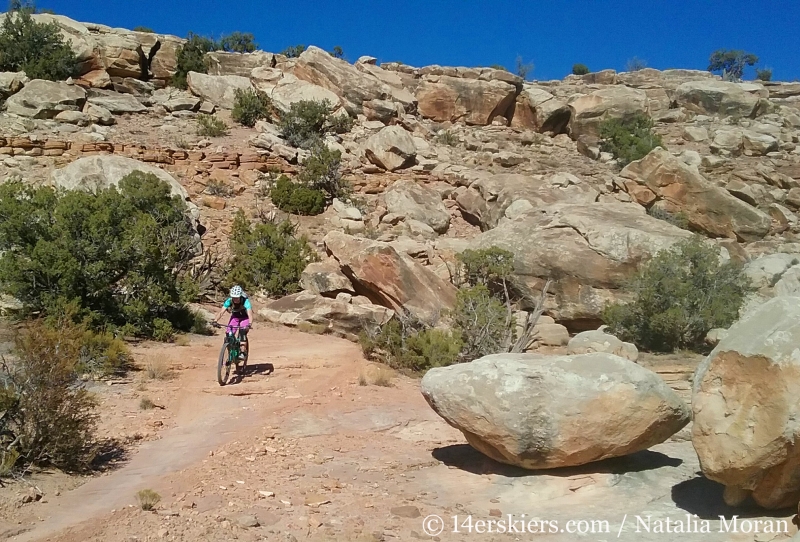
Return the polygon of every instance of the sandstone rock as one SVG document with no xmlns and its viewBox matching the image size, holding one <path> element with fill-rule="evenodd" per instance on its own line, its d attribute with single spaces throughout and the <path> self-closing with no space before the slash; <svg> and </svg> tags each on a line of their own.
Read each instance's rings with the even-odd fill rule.
<svg viewBox="0 0 800 542">
<path fill-rule="evenodd" d="M 571 99 L 568 103 L 571 110 L 571 116 L 569 126 L 571 137 L 576 140 L 583 135 L 599 136 L 599 125 L 605 120 L 614 118 L 625 119 L 637 113 L 648 113 L 648 99 L 645 91 L 620 86 L 616 86 L 595 91 L 588 95 L 581 96 Z"/>
<path fill-rule="evenodd" d="M 371 100 L 363 103 L 363 112 L 367 119 L 373 121 L 379 121 L 387 125 L 392 119 L 398 117 L 400 114 L 395 103 L 389 100 Z"/>
<path fill-rule="evenodd" d="M 69 124 L 73 124 L 83 126 L 90 124 L 91 118 L 86 114 L 82 112 L 78 111 L 63 111 L 54 118 L 55 121 Z"/>
<path fill-rule="evenodd" d="M 208 75 L 225 76 L 232 75 L 244 77 L 249 77 L 254 69 L 265 67 L 271 68 L 275 66 L 275 54 L 262 51 L 258 51 L 250 53 L 239 53 L 220 51 L 216 51 L 206 54 L 205 58 L 208 63 Z"/>
<path fill-rule="evenodd" d="M 755 117 L 760 101 L 759 97 L 744 90 L 741 84 L 723 81 L 707 80 L 686 82 L 677 87 L 674 98 L 678 105 L 696 113 L 707 114 L 733 115 L 744 117 Z"/>
<path fill-rule="evenodd" d="M 29 79 L 24 72 L 0 72 L 0 99 L 5 99 L 21 90 L 29 81 Z"/>
<path fill-rule="evenodd" d="M 114 124 L 116 122 L 110 111 L 101 106 L 93 104 L 87 104 L 84 111 L 92 121 L 100 125 L 107 126 Z"/>
<path fill-rule="evenodd" d="M 719 344 L 719 342 L 725 338 L 728 334 L 728 329 L 716 328 L 708 332 L 705 338 L 705 342 L 713 347 Z"/>
<path fill-rule="evenodd" d="M 678 159 L 665 150 L 659 147 L 649 153 L 645 158 L 631 163 L 621 172 L 621 176 L 646 186 L 676 210 L 683 212 L 687 217 L 691 226 L 712 236 L 735 238 L 742 240 L 751 241 L 763 238 L 770 230 L 771 222 L 768 216 L 735 197 L 722 188 L 718 187 L 707 180 L 696 170 L 684 164 Z"/>
<path fill-rule="evenodd" d="M 563 325 L 555 323 L 543 323 L 539 322 L 534 328 L 534 343 L 543 346 L 555 346 L 559 347 L 568 345 L 570 338 L 568 329 Z"/>
<path fill-rule="evenodd" d="M 328 101 L 333 109 L 339 108 L 342 102 L 339 96 L 334 92 L 322 86 L 314 84 L 299 78 L 290 73 L 285 73 L 278 69 L 272 68 L 256 68 L 252 73 L 251 77 L 256 88 L 268 94 L 273 103 L 280 111 L 285 112 L 289 111 L 292 104 L 301 101 Z"/>
<path fill-rule="evenodd" d="M 551 278 L 556 281 L 551 289 L 554 295 L 553 303 L 546 305 L 546 311 L 564 325 L 594 329 L 600 324 L 599 317 L 607 303 L 620 299 L 618 291 L 641 264 L 660 251 L 683 239 L 689 238 L 692 234 L 666 222 L 649 216 L 630 204 L 614 203 L 594 203 L 590 204 L 554 204 L 534 212 L 528 213 L 513 221 L 503 221 L 495 228 L 479 235 L 470 244 L 472 248 L 489 248 L 495 246 L 512 252 L 515 256 L 515 273 L 511 281 L 518 290 L 534 299 L 538 298 L 544 279 Z"/>
<path fill-rule="evenodd" d="M 113 114 L 120 114 L 139 113 L 147 111 L 147 107 L 144 105 L 132 95 L 128 94 L 121 94 L 111 91 L 104 91 L 92 90 L 87 100 L 90 104 L 102 107 Z"/>
<path fill-rule="evenodd" d="M 228 76 L 216 76 L 203 74 L 196 72 L 189 72 L 187 79 L 189 89 L 192 94 L 210 102 L 216 106 L 226 109 L 233 109 L 235 98 L 235 91 L 238 89 L 245 90 L 252 89 L 253 86 L 249 78 L 234 75 Z"/>
<path fill-rule="evenodd" d="M 690 419 L 689 409 L 658 375 L 628 360 L 604 352 L 572 356 L 546 356 L 534 354 L 501 354 L 485 357 L 470 363 L 428 370 L 421 383 L 422 393 L 432 408 L 449 424 L 462 431 L 469 444 L 492 459 L 529 469 L 545 469 L 574 466 L 633 453 L 663 442 L 686 425 Z"/>
<path fill-rule="evenodd" d="M 523 90 L 518 97 L 512 121 L 512 127 L 530 128 L 542 133 L 548 132 L 554 134 L 566 133 L 571 115 L 571 110 L 567 104 L 553 95 L 541 89 L 525 84 Z M 529 122 L 521 122 L 519 118 L 528 118 Z M 530 108 L 530 114 L 526 113 L 525 108 Z"/>
<path fill-rule="evenodd" d="M 572 355 L 598 352 L 612 354 L 629 360 L 635 362 L 638 360 L 638 350 L 634 344 L 624 342 L 612 335 L 607 333 L 602 329 L 582 332 L 569 340 L 568 347 L 568 354 Z"/>
<path fill-rule="evenodd" d="M 706 141 L 709 136 L 708 131 L 705 127 L 699 126 L 688 126 L 684 129 L 683 136 L 685 140 L 692 142 L 699 142 Z"/>
<path fill-rule="evenodd" d="M 754 287 L 760 289 L 773 287 L 788 269 L 800 262 L 800 254 L 778 253 L 761 256 L 744 264 L 743 270 L 745 274 L 750 280 Z"/>
<path fill-rule="evenodd" d="M 730 130 L 717 130 L 714 135 L 714 138 L 710 146 L 712 152 L 719 154 L 724 152 L 736 156 L 740 155 L 744 145 L 742 131 L 738 129 L 732 129 Z"/>
<path fill-rule="evenodd" d="M 163 103 L 164 108 L 169 112 L 188 111 L 197 111 L 201 104 L 202 100 L 187 93 L 181 93 L 180 95 L 174 96 Z"/>
<path fill-rule="evenodd" d="M 384 198 L 388 212 L 401 217 L 419 221 L 429 226 L 437 233 L 445 233 L 449 227 L 450 221 L 450 215 L 443 203 L 439 194 L 434 190 L 421 186 L 411 180 L 401 180 L 394 183 L 385 194 Z"/>
<path fill-rule="evenodd" d="M 305 269 L 301 275 L 300 285 L 305 290 L 311 293 L 322 295 L 328 297 L 335 297 L 338 293 L 343 292 L 354 293 L 354 289 L 349 279 L 341 272 L 337 263 L 333 258 L 328 258 L 320 262 L 310 263 Z"/>
<path fill-rule="evenodd" d="M 337 260 L 342 271 L 351 281 L 359 294 L 365 295 L 377 303 L 399 312 L 406 310 L 415 317 L 425 321 L 431 321 L 437 319 L 443 310 L 453 308 L 455 304 L 456 290 L 452 284 L 436 275 L 433 271 L 415 262 L 410 256 L 400 253 L 388 244 L 350 236 L 339 232 L 334 231 L 327 234 L 324 239 L 327 252 Z"/>
<path fill-rule="evenodd" d="M 749 495 L 761 506 L 772 509 L 795 506 L 800 496 L 796 481 L 800 474 L 800 431 L 797 426 L 798 408 L 797 398 L 800 393 L 800 362 L 797 356 L 797 345 L 800 341 L 800 297 L 778 297 L 767 302 L 750 315 L 736 323 L 697 369 L 694 378 L 692 400 L 694 417 L 692 440 L 705 476 L 726 486 L 728 504 L 735 505 Z"/>
<path fill-rule="evenodd" d="M 525 157 L 517 153 L 506 151 L 501 151 L 493 156 L 493 162 L 503 167 L 513 167 L 521 164 L 527 161 Z"/>
<path fill-rule="evenodd" d="M 304 330 L 320 333 L 329 333 L 344 337 L 357 342 L 359 333 L 366 328 L 372 328 L 385 325 L 394 315 L 393 311 L 384 307 L 372 304 L 354 304 L 332 299 L 308 292 L 302 292 L 275 300 L 257 313 L 273 323 L 294 327 L 299 327 Z"/>
<path fill-rule="evenodd" d="M 489 125 L 498 115 L 508 119 L 515 103 L 516 93 L 516 86 L 500 81 L 484 81 L 444 76 L 439 76 L 423 80 L 416 92 L 416 96 L 420 115 L 438 122 L 452 122 L 461 121 L 471 125 Z"/>
<path fill-rule="evenodd" d="M 416 156 L 416 147 L 410 134 L 400 126 L 395 125 L 385 127 L 368 139 L 364 146 L 364 152 L 370 162 L 388 171 L 394 171 L 412 165 Z"/>
<path fill-rule="evenodd" d="M 39 119 L 46 119 L 53 118 L 62 111 L 80 111 L 86 99 L 86 93 L 82 88 L 64 83 L 41 80 L 32 80 L 18 92 L 6 100 L 6 111 L 10 114 Z"/>
<path fill-rule="evenodd" d="M 390 99 L 391 91 L 387 85 L 372 75 L 361 71 L 343 60 L 335 58 L 325 51 L 315 46 L 309 46 L 300 56 L 292 69 L 292 73 L 299 78 L 323 87 L 335 93 L 346 102 L 346 106 L 351 114 L 361 113 L 363 102 L 375 99 Z"/>
<path fill-rule="evenodd" d="M 744 130 L 742 133 L 742 140 L 744 151 L 754 156 L 763 156 L 771 152 L 779 150 L 779 141 L 770 135 L 762 134 L 749 130 Z"/>
<path fill-rule="evenodd" d="M 353 221 L 363 221 L 363 216 L 361 212 L 357 207 L 349 206 L 337 198 L 334 198 L 332 204 L 335 212 L 340 218 Z"/>
</svg>

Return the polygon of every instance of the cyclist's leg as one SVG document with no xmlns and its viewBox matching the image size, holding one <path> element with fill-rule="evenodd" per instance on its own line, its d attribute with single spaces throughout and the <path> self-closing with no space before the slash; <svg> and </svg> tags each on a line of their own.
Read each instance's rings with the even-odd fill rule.
<svg viewBox="0 0 800 542">
<path fill-rule="evenodd" d="M 248 334 L 250 323 L 249 319 L 240 320 L 239 324 L 241 327 L 240 331 L 240 335 L 242 347 L 242 351 L 245 356 L 247 356 L 249 349 L 249 345 Z"/>
</svg>

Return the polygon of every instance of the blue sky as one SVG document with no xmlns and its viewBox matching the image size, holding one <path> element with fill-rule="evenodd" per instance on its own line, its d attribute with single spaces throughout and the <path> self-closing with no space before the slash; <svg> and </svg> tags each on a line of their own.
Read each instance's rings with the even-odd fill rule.
<svg viewBox="0 0 800 542">
<path fill-rule="evenodd" d="M 576 62 L 584 63 L 593 71 L 606 68 L 624 70 L 627 60 L 635 56 L 646 61 L 649 67 L 706 69 L 709 55 L 716 49 L 742 49 L 760 56 L 760 66 L 773 69 L 773 80 L 800 80 L 800 3 L 796 0 L 763 0 L 759 2 L 740 0 L 500 0 L 495 2 L 472 0 L 413 0 L 388 2 L 383 0 L 273 1 L 242 0 L 223 2 L 207 0 L 38 0 L 37 5 L 77 19 L 120 27 L 149 26 L 158 32 L 184 36 L 190 31 L 215 37 L 238 30 L 253 33 L 261 49 L 276 52 L 294 44 L 313 44 L 329 50 L 338 44 L 351 62 L 367 53 L 383 62 L 399 61 L 416 66 L 433 64 L 468 66 L 503 65 L 514 71 L 517 56 L 536 65 L 531 78 L 542 80 L 563 78 Z M 750 68 L 744 78 L 755 76 Z"/>
</svg>

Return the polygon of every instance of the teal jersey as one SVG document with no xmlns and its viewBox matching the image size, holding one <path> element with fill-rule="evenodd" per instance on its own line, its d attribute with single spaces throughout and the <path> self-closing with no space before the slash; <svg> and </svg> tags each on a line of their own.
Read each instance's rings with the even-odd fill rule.
<svg viewBox="0 0 800 542">
<path fill-rule="evenodd" d="M 245 315 L 244 308 L 248 311 L 252 310 L 251 304 L 248 297 L 244 297 L 244 303 L 237 308 L 239 309 L 233 307 L 232 300 L 229 296 L 224 303 L 223 308 L 231 310 L 231 314 L 240 314 L 243 316 Z"/>
</svg>

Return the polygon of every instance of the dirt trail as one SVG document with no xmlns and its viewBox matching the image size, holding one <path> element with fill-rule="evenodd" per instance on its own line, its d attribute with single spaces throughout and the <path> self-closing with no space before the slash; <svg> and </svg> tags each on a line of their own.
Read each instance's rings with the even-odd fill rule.
<svg viewBox="0 0 800 542">
<path fill-rule="evenodd" d="M 189 347 L 179 350 L 181 363 L 194 362 L 190 369 L 180 372 L 176 383 L 180 390 L 174 428 L 164 431 L 160 439 L 144 443 L 125 466 L 109 475 L 95 478 L 61 498 L 42 506 L 36 513 L 42 520 L 34 528 L 12 539 L 22 541 L 37 540 L 116 508 L 121 508 L 130 504 L 135 493 L 142 488 L 158 488 L 163 477 L 186 468 L 208 456 L 210 451 L 240 435 L 264 426 L 265 420 L 295 409 L 302 398 L 334 385 L 336 381 L 352 375 L 359 370 L 357 346 L 345 341 L 322 337 L 311 340 L 306 336 L 283 329 L 258 327 L 251 332 L 253 348 L 245 378 L 221 388 L 215 380 L 216 358 L 221 337 L 199 339 Z M 151 356 L 175 354 L 175 347 L 157 346 L 149 349 Z M 312 370 L 301 379 L 297 379 L 295 369 L 302 366 Z"/>
</svg>

